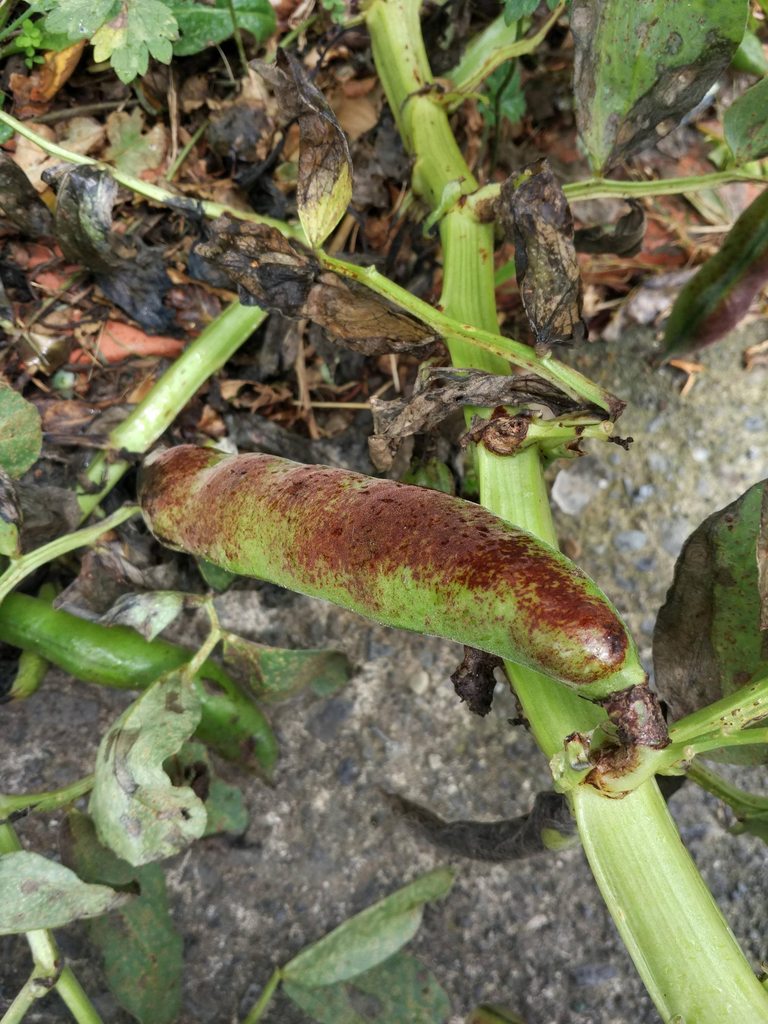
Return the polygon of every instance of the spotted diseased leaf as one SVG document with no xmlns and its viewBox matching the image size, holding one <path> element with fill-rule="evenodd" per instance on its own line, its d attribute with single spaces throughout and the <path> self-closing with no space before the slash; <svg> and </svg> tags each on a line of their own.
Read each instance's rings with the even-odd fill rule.
<svg viewBox="0 0 768 1024">
<path fill-rule="evenodd" d="M 4 381 L 0 380 L 0 468 L 14 479 L 23 475 L 38 459 L 42 446 L 42 432 L 40 415 L 34 405 L 27 401 Z"/>
<path fill-rule="evenodd" d="M 440 868 L 426 874 L 348 920 L 323 938 L 301 952 L 282 969 L 283 980 L 306 988 L 323 987 L 350 979 L 382 963 L 413 938 L 420 925 L 425 903 L 446 896 L 453 883 L 453 872 L 446 868 Z"/>
<path fill-rule="evenodd" d="M 291 1000 L 320 1024 L 393 1024 L 406 1021 L 410 1024 L 445 1024 L 451 1012 L 450 1000 L 434 975 L 422 964 L 409 954 L 399 952 L 378 966 L 359 975 L 347 982 L 321 988 L 307 988 L 291 982 L 284 984 L 284 991 Z"/>
<path fill-rule="evenodd" d="M 768 79 L 764 79 L 741 95 L 726 111 L 724 117 L 724 132 L 726 141 L 737 163 L 741 164 L 760 159 L 768 154 L 768 120 L 765 115 L 768 108 Z"/>
<path fill-rule="evenodd" d="M 313 253 L 268 225 L 245 222 L 228 217 L 221 217 L 208 226 L 209 238 L 195 251 L 226 273 L 238 287 L 240 299 L 244 304 L 256 304 L 292 319 L 309 319 L 320 325 L 347 347 L 368 355 L 402 352 L 429 354 L 439 338 L 417 319 L 353 281 L 349 281 L 321 267 Z"/>
<path fill-rule="evenodd" d="M 162 677 L 148 688 L 113 724 L 102 739 L 97 754 L 94 785 L 89 804 L 100 841 L 134 867 L 170 856 L 185 848 L 205 832 L 206 812 L 202 802 L 189 787 L 174 787 L 163 766 L 165 761 L 177 752 L 194 731 L 201 718 L 200 696 L 193 682 L 180 670 Z"/>
<path fill-rule="evenodd" d="M 567 200 L 545 159 L 528 168 L 519 176 L 510 178 L 503 184 L 497 211 L 507 237 L 514 242 L 516 276 L 525 311 L 534 333 L 537 351 L 545 354 L 555 343 L 581 343 L 588 333 L 582 317 L 582 283 L 574 242 L 573 220 Z"/>
<path fill-rule="evenodd" d="M 768 480 L 754 485 L 733 503 L 706 519 L 686 541 L 677 563 L 673 582 L 657 620 L 653 641 L 654 663 L 658 690 L 676 720 L 738 690 L 752 680 L 768 674 L 768 638 L 765 582 L 768 571 Z M 763 763 L 768 757 L 765 747 L 728 749 L 727 759 Z"/>
<path fill-rule="evenodd" d="M 300 132 L 300 145 L 297 192 L 297 204 L 300 221 L 311 246 L 319 248 L 347 210 L 352 194 L 352 162 L 346 137 L 327 101 L 307 77 L 300 62 L 285 50 L 279 50 L 274 64 L 257 63 L 257 70 L 273 88 L 284 116 L 289 120 L 297 119 Z"/>
<path fill-rule="evenodd" d="M 0 153 L 0 217 L 11 221 L 24 235 L 36 239 L 42 236 L 53 234 L 53 219 L 49 210 L 21 168 L 5 153 Z"/>
<path fill-rule="evenodd" d="M 323 649 L 291 650 L 272 647 L 247 640 L 235 634 L 226 633 L 223 638 L 223 655 L 225 666 L 230 666 L 247 678 L 250 689 L 260 698 L 278 700 L 289 697 L 309 687 L 318 695 L 328 695 L 340 689 L 349 679 L 352 669 L 347 657 L 343 652 Z"/>
<path fill-rule="evenodd" d="M 72 810 L 63 823 L 60 838 L 62 857 L 86 882 L 106 884 L 135 894 L 115 912 L 90 922 L 89 938 L 103 958 L 106 980 L 118 1003 L 142 1024 L 174 1024 L 180 1014 L 183 959 L 183 941 L 170 916 L 163 868 L 156 864 L 133 867 L 99 843 L 93 823 L 87 815 Z"/>
<path fill-rule="evenodd" d="M 175 591 L 153 591 L 145 593 L 131 593 L 122 595 L 98 621 L 105 626 L 121 625 L 133 628 L 148 640 L 153 640 L 172 622 L 179 616 L 186 606 L 197 603 L 196 599 Z"/>
<path fill-rule="evenodd" d="M 130 897 L 103 885 L 90 885 L 83 881 L 70 869 L 32 852 L 20 851 L 0 855 L 0 935 L 16 934 L 37 929 L 61 927 L 73 921 L 103 914 L 124 904 Z"/>
<path fill-rule="evenodd" d="M 646 0 L 630 4 L 623 0 L 572 0 L 571 26 L 574 38 L 574 85 L 578 127 L 595 174 L 600 174 L 635 151 L 652 144 L 672 130 L 699 103 L 731 61 L 743 37 L 748 10 L 745 0 L 690 0 L 684 4 L 671 4 L 666 0 Z"/>
<path fill-rule="evenodd" d="M 665 328 L 663 358 L 699 349 L 715 342 L 735 327 L 747 313 L 753 300 L 768 278 L 768 189 L 765 189 L 739 217 L 716 254 L 709 259 L 682 289 L 675 302 Z"/>
</svg>

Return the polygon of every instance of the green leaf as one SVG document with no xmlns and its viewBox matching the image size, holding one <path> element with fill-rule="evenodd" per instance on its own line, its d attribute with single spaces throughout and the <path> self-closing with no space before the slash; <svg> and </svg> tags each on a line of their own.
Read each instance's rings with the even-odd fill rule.
<svg viewBox="0 0 768 1024">
<path fill-rule="evenodd" d="M 83 879 L 138 890 L 138 895 L 116 912 L 93 921 L 90 926 L 90 939 L 103 958 L 107 982 L 119 1004 L 143 1024 L 173 1024 L 180 1014 L 183 959 L 183 942 L 169 914 L 164 872 L 159 865 L 152 864 L 137 868 L 120 859 L 98 842 L 93 823 L 87 815 L 72 811 L 62 826 L 62 855 Z"/>
<path fill-rule="evenodd" d="M 131 897 L 115 892 L 106 886 L 85 884 L 70 869 L 31 852 L 19 851 L 0 856 L 0 935 L 15 934 L 38 929 L 57 928 L 79 919 L 101 915 L 123 904 Z"/>
<path fill-rule="evenodd" d="M 201 717 L 200 698 L 194 685 L 181 671 L 169 673 L 150 686 L 116 721 L 102 739 L 97 755 L 94 786 L 89 805 L 100 841 L 134 866 L 173 855 L 204 834 L 207 814 L 201 801 L 189 787 L 174 788 L 162 765 L 166 759 L 177 752 L 194 731 Z"/>
<path fill-rule="evenodd" d="M 122 82 L 128 83 L 138 76 L 146 73 L 150 55 L 165 63 L 169 63 L 172 55 L 171 41 L 178 37 L 178 28 L 176 20 L 168 6 L 160 0 L 123 0 L 117 15 L 101 25 L 91 38 L 96 63 L 110 59 L 113 69 Z"/>
<path fill-rule="evenodd" d="M 753 31 L 747 29 L 731 65 L 736 70 L 755 75 L 762 76 L 768 75 L 768 61 L 761 41 Z"/>
<path fill-rule="evenodd" d="M 505 0 L 504 7 L 504 22 L 508 26 L 517 21 L 534 13 L 539 4 L 539 0 Z"/>
<path fill-rule="evenodd" d="M 420 925 L 425 903 L 445 896 L 453 884 L 453 872 L 447 868 L 439 868 L 421 877 L 348 920 L 317 942 L 300 953 L 281 970 L 284 980 L 308 988 L 329 985 L 352 978 L 382 963 L 413 938 Z"/>
<path fill-rule="evenodd" d="M 38 459 L 42 445 L 42 433 L 40 416 L 36 408 L 5 382 L 0 380 L 0 466 L 10 477 L 17 478 L 23 475 Z"/>
<path fill-rule="evenodd" d="M 285 994 L 303 1010 L 321 1024 L 405 1024 L 443 1024 L 451 1014 L 450 1001 L 434 975 L 415 958 L 405 953 L 398 953 L 374 968 L 359 975 L 349 982 L 322 988 L 308 988 L 289 982 L 284 985 Z"/>
<path fill-rule="evenodd" d="M 595 173 L 600 173 L 635 151 L 652 144 L 675 127 L 685 115 L 697 105 L 731 61 L 744 35 L 748 6 L 746 0 L 689 0 L 684 4 L 672 4 L 665 0 L 630 2 L 626 0 L 573 0 L 571 26 L 574 38 L 574 87 L 579 131 Z"/>
<path fill-rule="evenodd" d="M 706 519 L 688 539 L 677 562 L 673 582 L 657 620 L 652 643 L 657 687 L 676 720 L 740 689 L 752 680 L 768 674 L 768 481 L 762 481 L 748 490 L 739 499 Z M 745 763 L 764 763 L 768 757 L 767 747 L 732 748 L 718 753 L 716 759 Z"/>
<path fill-rule="evenodd" d="M 317 695 L 326 696 L 337 691 L 350 678 L 351 666 L 347 657 L 342 652 L 321 649 L 293 650 L 275 648 L 249 641 L 232 633 L 225 633 L 222 640 L 224 663 L 246 677 L 251 688 L 258 697 L 273 699 L 284 699 L 310 686 Z"/>
<path fill-rule="evenodd" d="M 163 124 L 159 123 L 149 130 L 145 131 L 144 113 L 137 106 L 132 112 L 120 111 L 113 112 L 107 119 L 107 133 L 110 144 L 105 153 L 105 158 L 120 170 L 127 174 L 138 176 L 144 171 L 158 168 L 165 157 L 166 149 L 166 130 Z M 170 57 L 164 63 L 170 62 Z"/>
<path fill-rule="evenodd" d="M 193 0 L 170 0 L 168 6 L 175 16 L 181 37 L 173 44 L 173 51 L 176 56 L 192 55 L 233 36 L 234 28 L 228 0 L 216 0 L 211 4 L 198 3 Z M 239 29 L 250 32 L 259 43 L 272 35 L 276 28 L 276 18 L 274 10 L 268 0 L 232 0 Z"/>
<path fill-rule="evenodd" d="M 748 90 L 729 107 L 724 116 L 724 130 L 725 138 L 737 163 L 742 164 L 768 155 L 768 118 L 766 114 L 768 107 L 768 78 Z"/>
<path fill-rule="evenodd" d="M 490 126 L 496 126 L 497 114 L 500 121 L 505 119 L 514 124 L 522 119 L 526 111 L 526 100 L 522 85 L 520 65 L 516 60 L 511 75 L 508 65 L 502 65 L 489 75 L 485 84 L 487 100 L 484 113 L 484 119 Z"/>
<path fill-rule="evenodd" d="M 207 816 L 207 824 L 204 837 L 224 832 L 240 835 L 247 830 L 249 818 L 242 791 L 236 786 L 226 783 L 216 775 L 206 748 L 202 743 L 189 742 L 184 744 L 180 752 L 166 763 L 166 768 L 175 785 L 189 785 L 204 802 Z"/>
<path fill-rule="evenodd" d="M 62 33 L 72 40 L 89 38 L 108 20 L 117 16 L 121 7 L 121 0 L 50 0 L 45 6 L 49 11 L 44 20 L 44 30 L 53 33 Z"/>
</svg>

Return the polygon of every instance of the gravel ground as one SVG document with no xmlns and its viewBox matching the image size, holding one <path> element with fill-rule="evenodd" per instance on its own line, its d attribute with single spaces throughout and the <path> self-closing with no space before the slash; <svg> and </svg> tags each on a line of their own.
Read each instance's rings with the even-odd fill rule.
<svg viewBox="0 0 768 1024">
<path fill-rule="evenodd" d="M 598 896 L 579 848 L 500 866 L 447 857 L 412 835 L 389 810 L 381 790 L 400 792 L 450 818 L 502 818 L 527 811 L 535 791 L 547 788 L 547 766 L 527 733 L 508 724 L 515 707 L 508 693 L 500 692 L 487 719 L 474 719 L 456 704 L 448 678 L 460 657 L 457 646 L 377 627 L 351 614 L 258 584 L 224 595 L 219 605 L 226 624 L 255 639 L 284 646 L 334 645 L 347 651 L 357 669 L 351 683 L 330 701 L 304 696 L 280 706 L 272 716 L 283 749 L 274 789 L 225 767 L 226 777 L 245 786 L 252 825 L 243 839 L 212 837 L 167 864 L 173 915 L 185 938 L 186 974 L 183 1024 L 231 1024 L 249 1008 L 272 969 L 335 925 L 394 888 L 438 864 L 453 863 L 458 879 L 448 899 L 429 907 L 412 950 L 434 969 L 453 1001 L 455 1024 L 480 1000 L 506 1003 L 531 1024 L 650 1024 L 658 1020 Z M 740 353 L 746 345 L 766 338 L 766 324 L 754 324 L 702 356 L 707 369 L 684 400 L 673 371 L 653 372 L 646 363 L 653 339 L 647 330 L 629 331 L 619 343 L 592 343 L 574 361 L 630 403 L 621 428 L 636 439 L 629 453 L 608 445 L 559 470 L 553 484 L 560 539 L 619 605 L 649 661 L 653 620 L 671 579 L 675 556 L 688 533 L 706 516 L 768 473 L 766 370 L 742 371 Z M 56 786 L 88 770 L 100 733 L 129 698 L 76 683 L 52 672 L 36 698 L 3 709 L 2 790 L 12 792 Z M 686 786 L 670 803 L 685 840 L 753 964 L 766 956 L 765 894 L 767 879 L 765 847 L 756 839 L 727 835 L 728 814 L 709 796 Z M 84 926 L 58 933 L 61 946 L 109 1024 L 129 1021 L 112 1001 L 89 954 Z M 28 953 L 21 939 L 0 942 L 0 1006 L 12 997 L 28 971 Z M 55 852 L 58 821 L 52 817 L 28 819 L 19 826 L 23 841 L 41 852 Z M 308 1019 L 279 997 L 266 1021 L 301 1024 Z M 66 1011 L 52 999 L 27 1016 L 30 1022 L 66 1020 Z"/>
</svg>

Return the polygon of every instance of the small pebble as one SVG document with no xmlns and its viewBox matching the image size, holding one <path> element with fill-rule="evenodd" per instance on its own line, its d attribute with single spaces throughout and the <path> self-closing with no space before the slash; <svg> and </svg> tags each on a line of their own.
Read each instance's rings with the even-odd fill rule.
<svg viewBox="0 0 768 1024">
<path fill-rule="evenodd" d="M 430 678 L 428 673 L 423 669 L 415 672 L 413 676 L 409 679 L 409 687 L 414 694 L 419 695 L 426 693 L 429 688 Z"/>
<path fill-rule="evenodd" d="M 637 530 L 627 530 L 619 533 L 614 537 L 613 542 L 616 549 L 623 552 L 636 552 L 641 550 L 647 545 L 647 536 L 643 531 Z"/>
</svg>

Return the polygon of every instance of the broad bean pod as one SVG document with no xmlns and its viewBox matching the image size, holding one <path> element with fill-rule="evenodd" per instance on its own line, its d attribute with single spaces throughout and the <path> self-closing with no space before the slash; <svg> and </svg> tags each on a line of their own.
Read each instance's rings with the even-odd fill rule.
<svg viewBox="0 0 768 1024">
<path fill-rule="evenodd" d="M 323 598 L 384 624 L 451 639 L 546 673 L 587 698 L 615 708 L 618 695 L 646 692 L 647 678 L 630 635 L 611 603 L 593 582 L 566 557 L 532 535 L 505 522 L 478 505 L 436 491 L 317 465 L 302 465 L 265 454 L 227 455 L 187 444 L 151 454 L 145 461 L 139 479 L 139 501 L 149 530 L 165 545 L 200 556 L 235 573 L 257 577 L 310 596 Z"/>
</svg>

